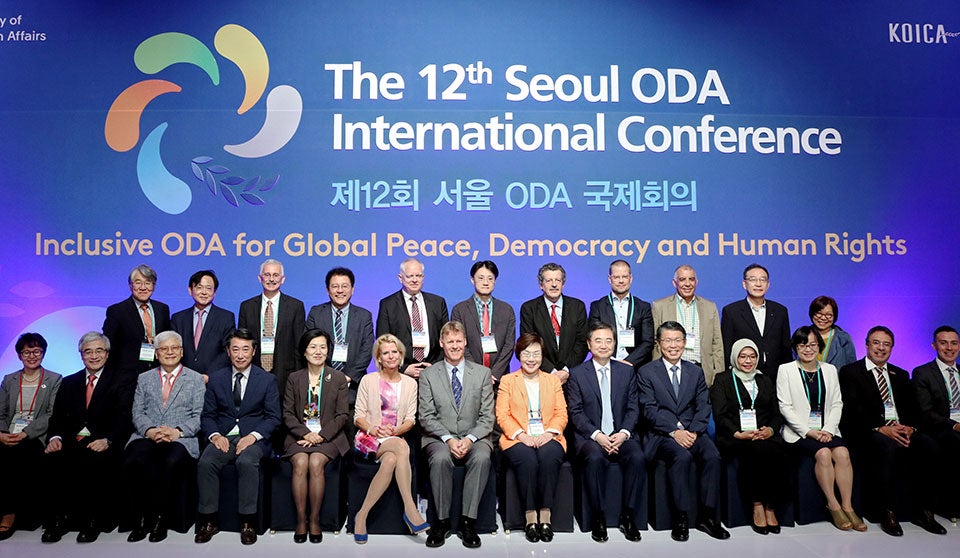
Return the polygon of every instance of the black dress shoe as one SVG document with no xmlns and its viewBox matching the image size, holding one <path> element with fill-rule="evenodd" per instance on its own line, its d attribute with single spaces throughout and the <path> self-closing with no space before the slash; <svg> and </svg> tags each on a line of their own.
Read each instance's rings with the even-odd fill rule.
<svg viewBox="0 0 960 558">
<path fill-rule="evenodd" d="M 781 530 L 781 528 L 779 524 L 775 524 L 777 525 L 767 525 L 766 529 L 768 533 L 773 534 L 780 534 Z"/>
<path fill-rule="evenodd" d="M 307 532 L 301 533 L 296 533 L 295 531 L 293 538 L 295 543 L 299 544 L 306 543 L 308 536 Z"/>
<path fill-rule="evenodd" d="M 51 523 L 44 528 L 41 538 L 41 542 L 46 543 L 54 543 L 59 542 L 66 531 L 66 519 L 61 517 L 62 518 L 57 518 Z"/>
<path fill-rule="evenodd" d="M 697 522 L 697 529 L 716 539 L 723 540 L 728 539 L 730 536 L 729 532 L 721 526 L 721 524 L 711 517 L 707 516 Z"/>
<path fill-rule="evenodd" d="M 671 529 L 671 538 L 676 541 L 681 542 L 686 542 L 689 538 L 689 533 L 688 516 L 686 512 L 678 512 L 677 517 Z"/>
<path fill-rule="evenodd" d="M 195 543 L 201 544 L 209 542 L 212 538 L 215 535 L 219 532 L 219 528 L 213 521 L 207 520 L 200 524 L 195 535 Z"/>
<path fill-rule="evenodd" d="M 428 533 L 426 544 L 427 547 L 435 548 L 442 546 L 445 542 L 446 538 L 450 536 L 450 524 L 449 519 L 445 520 L 439 520 L 432 526 Z"/>
<path fill-rule="evenodd" d="M 619 528 L 627 540 L 633 542 L 641 541 L 641 534 L 637 526 L 631 513 L 621 513 L 619 520 Z"/>
<path fill-rule="evenodd" d="M 146 538 L 150 531 L 146 518 L 141 518 L 132 529 L 127 538 L 127 542 L 138 542 L 143 540 Z"/>
<path fill-rule="evenodd" d="M 475 523 L 475 519 L 467 517 L 462 517 L 459 528 L 459 537 L 461 538 L 463 546 L 467 548 L 479 548 L 481 545 L 481 540 L 476 530 Z"/>
<path fill-rule="evenodd" d="M 902 528 L 893 511 L 886 511 L 883 519 L 881 522 L 881 530 L 889 535 L 897 537 L 904 535 L 903 534 Z"/>
<path fill-rule="evenodd" d="M 524 530 L 526 540 L 530 542 L 535 543 L 540 541 L 540 535 L 538 527 L 536 523 L 527 523 Z"/>
<path fill-rule="evenodd" d="M 608 539 L 607 529 L 603 512 L 602 511 L 598 513 L 595 513 L 592 525 L 591 538 L 597 542 L 606 542 Z"/>
<path fill-rule="evenodd" d="M 166 519 L 163 517 L 157 517 L 153 523 L 153 526 L 149 535 L 149 542 L 154 543 L 160 542 L 166 539 L 168 534 L 168 529 L 166 523 Z"/>
<path fill-rule="evenodd" d="M 941 535 L 946 535 L 947 533 L 946 529 L 937 522 L 932 512 L 928 510 L 923 510 L 913 522 L 916 525 L 931 533 Z"/>
<path fill-rule="evenodd" d="M 76 539 L 78 543 L 88 543 L 95 542 L 98 538 L 100 533 L 99 529 L 94 521 L 89 521 L 84 527 L 80 529 Z"/>
<path fill-rule="evenodd" d="M 538 527 L 540 541 L 545 542 L 551 542 L 554 537 L 554 532 L 550 523 L 540 523 Z"/>
<path fill-rule="evenodd" d="M 312 544 L 317 544 L 321 543 L 323 538 L 322 531 L 321 532 L 314 534 L 315 533 L 310 533 L 309 535 L 309 539 Z"/>
<path fill-rule="evenodd" d="M 760 526 L 755 523 L 751 522 L 751 527 L 754 532 L 761 535 L 767 535 L 770 531 L 768 526 Z"/>
<path fill-rule="evenodd" d="M 240 532 L 241 543 L 244 545 L 254 545 L 257 541 L 257 534 L 252 522 L 246 521 L 241 523 Z"/>
</svg>

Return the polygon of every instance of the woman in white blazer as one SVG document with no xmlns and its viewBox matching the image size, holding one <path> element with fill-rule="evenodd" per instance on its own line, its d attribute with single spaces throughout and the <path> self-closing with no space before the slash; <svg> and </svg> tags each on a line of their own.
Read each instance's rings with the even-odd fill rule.
<svg viewBox="0 0 960 558">
<path fill-rule="evenodd" d="M 818 355 L 824 348 L 824 341 L 813 326 L 802 326 L 794 332 L 791 343 L 798 360 L 779 366 L 777 377 L 777 393 L 781 415 L 786 419 L 782 432 L 784 440 L 800 453 L 814 457 L 816 479 L 826 498 L 828 510 L 837 529 L 865 531 L 867 527 L 852 508 L 853 471 L 848 451 L 842 440 L 839 425 L 843 406 L 836 367 L 818 360 Z M 841 496 L 838 502 L 835 489 Z"/>
</svg>

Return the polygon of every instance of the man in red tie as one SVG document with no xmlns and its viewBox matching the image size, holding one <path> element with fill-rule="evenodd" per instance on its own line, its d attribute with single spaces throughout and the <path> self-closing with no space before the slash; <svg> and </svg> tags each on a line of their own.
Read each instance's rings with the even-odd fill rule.
<svg viewBox="0 0 960 558">
<path fill-rule="evenodd" d="M 128 276 L 128 285 L 132 296 L 107 308 L 102 330 L 109 339 L 112 349 L 107 367 L 118 372 L 131 385 L 135 384 L 139 374 L 156 366 L 154 339 L 158 333 L 171 329 L 169 306 L 152 298 L 157 282 L 157 274 L 150 266 L 142 264 L 135 267 Z"/>
<path fill-rule="evenodd" d="M 79 349 L 84 365 L 83 369 L 63 379 L 55 402 L 49 430 L 50 437 L 45 450 L 45 478 L 52 479 L 46 499 L 49 504 L 42 542 L 58 542 L 71 524 L 80 526 L 77 542 L 94 542 L 102 530 L 111 530 L 115 524 L 117 505 L 116 482 L 123 445 L 129 436 L 132 398 L 131 383 L 124 381 L 119 372 L 105 368 L 111 346 L 110 339 L 98 332 L 88 332 L 80 339 Z"/>
<path fill-rule="evenodd" d="M 464 325 L 466 336 L 466 359 L 491 369 L 492 376 L 495 382 L 508 372 L 513 354 L 513 349 L 516 339 L 516 315 L 512 305 L 492 296 L 499 273 L 497 265 L 492 261 L 477 261 L 471 268 L 470 275 L 474 290 L 473 296 L 455 305 L 452 311 L 451 320 L 458 321 Z"/>
<path fill-rule="evenodd" d="M 585 304 L 581 300 L 562 294 L 566 276 L 564 268 L 557 263 L 547 263 L 540 267 L 538 274 L 538 282 L 543 295 L 523 303 L 520 312 L 520 333 L 534 333 L 540 336 L 543 341 L 541 370 L 557 374 L 561 381 L 565 383 L 569 375 L 569 369 L 584 362 L 587 354 L 587 317 Z"/>
</svg>

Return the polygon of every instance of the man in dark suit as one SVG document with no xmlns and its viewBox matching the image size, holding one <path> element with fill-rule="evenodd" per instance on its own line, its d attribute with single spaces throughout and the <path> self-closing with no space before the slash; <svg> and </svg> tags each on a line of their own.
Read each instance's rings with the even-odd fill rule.
<svg viewBox="0 0 960 558">
<path fill-rule="evenodd" d="M 280 394 L 284 392 L 287 375 L 300 367 L 300 357 L 297 353 L 297 344 L 305 329 L 305 310 L 302 301 L 280 292 L 281 287 L 285 280 L 284 270 L 281 263 L 269 258 L 261 264 L 258 277 L 263 289 L 262 293 L 241 303 L 238 315 L 238 328 L 247 330 L 254 334 L 257 350 L 252 363 L 275 375 Z"/>
<path fill-rule="evenodd" d="M 45 478 L 49 480 L 48 513 L 41 541 L 50 543 L 59 541 L 67 529 L 67 519 L 80 526 L 77 542 L 95 542 L 101 530 L 111 528 L 117 505 L 116 483 L 123 447 L 130 433 L 132 397 L 131 384 L 120 377 L 119 371 L 105 368 L 111 347 L 109 338 L 97 332 L 88 332 L 80 339 L 79 349 L 85 368 L 63 379 L 58 392 L 50 422 L 48 442 L 46 448 Z"/>
<path fill-rule="evenodd" d="M 203 270 L 195 273 L 189 278 L 188 289 L 194 301 L 194 306 L 175 313 L 171 319 L 172 329 L 181 335 L 183 342 L 183 362 L 185 366 L 203 375 L 205 380 L 210 372 L 229 366 L 230 362 L 225 349 L 226 337 L 235 329 L 235 318 L 234 313 L 212 304 L 220 282 L 213 270 Z"/>
<path fill-rule="evenodd" d="M 201 430 L 210 442 L 201 455 L 198 466 L 199 517 L 195 543 L 207 543 L 218 531 L 218 519 L 221 469 L 228 463 L 235 462 L 238 472 L 239 513 L 241 520 L 240 536 L 243 545 L 253 544 L 257 541 L 256 524 L 261 458 L 272 451 L 268 440 L 281 421 L 279 395 L 275 379 L 253 363 L 256 347 L 255 335 L 246 330 L 238 329 L 229 337 L 228 352 L 232 366 L 216 371 L 210 375 L 201 416 Z"/>
<path fill-rule="evenodd" d="M 719 452 L 707 433 L 707 426 L 711 410 L 708 401 L 708 392 L 702 368 L 681 359 L 685 345 L 685 330 L 677 321 L 666 321 L 658 328 L 656 337 L 662 358 L 642 366 L 638 373 L 639 395 L 641 410 L 650 428 L 643 441 L 648 458 L 659 458 L 667 463 L 668 477 L 676 515 L 672 520 L 672 539 L 685 542 L 689 538 L 688 514 L 694 503 L 689 484 L 691 463 L 695 461 L 699 465 L 700 510 L 697 516 L 697 528 L 718 540 L 729 538 L 729 533 L 720 525 L 717 515 L 721 461 Z"/>
<path fill-rule="evenodd" d="M 631 295 L 632 275 L 630 264 L 623 260 L 615 260 L 609 267 L 608 278 L 611 288 L 611 294 L 592 302 L 590 306 L 589 319 L 595 319 L 615 327 L 615 333 L 617 337 L 617 347 L 614 359 L 627 362 L 636 369 L 650 361 L 653 348 L 654 329 L 651 308 L 649 303 Z"/>
<path fill-rule="evenodd" d="M 329 348 L 327 360 L 330 365 L 342 371 L 347 378 L 349 389 L 349 404 L 354 405 L 359 382 L 366 373 L 371 359 L 374 339 L 372 316 L 368 310 L 350 303 L 354 292 L 355 277 L 351 269 L 336 267 L 327 272 L 325 282 L 330 301 L 311 308 L 306 321 L 306 329 L 318 328 L 330 334 L 333 340 L 333 346 Z"/>
<path fill-rule="evenodd" d="M 132 385 L 136 383 L 139 374 L 156 366 L 155 350 L 153 346 L 153 340 L 157 333 L 171 329 L 169 307 L 164 303 L 151 299 L 157 280 L 157 273 L 150 267 L 141 263 L 129 273 L 128 283 L 132 296 L 107 308 L 102 330 L 110 340 L 111 351 L 107 365 L 109 369 L 118 371 L 121 377 Z"/>
<path fill-rule="evenodd" d="M 914 369 L 912 375 L 921 415 L 920 419 L 921 427 L 937 441 L 944 454 L 942 462 L 951 466 L 960 462 L 960 374 L 957 367 L 957 358 L 960 351 L 960 338 L 956 329 L 951 326 L 945 325 L 935 329 L 933 346 L 938 356 L 932 361 Z M 954 476 L 944 471 L 936 476 L 947 481 L 941 493 L 941 507 L 955 518 L 960 512 L 960 482 Z"/>
<path fill-rule="evenodd" d="M 427 459 L 433 501 L 439 521 L 431 527 L 426 544 L 429 548 L 442 546 L 451 529 L 450 513 L 453 485 L 453 470 L 455 462 L 463 464 L 466 470 L 463 486 L 462 505 L 458 530 L 464 547 L 477 548 L 482 544 L 475 527 L 480 500 L 489 476 L 493 446 L 490 436 L 495 422 L 493 388 L 489 369 L 464 359 L 466 340 L 463 324 L 452 320 L 441 328 L 440 343 L 444 356 L 442 361 L 431 366 L 422 372 L 419 382 L 418 414 L 423 433 L 421 444 Z"/>
<path fill-rule="evenodd" d="M 931 533 L 946 534 L 946 530 L 936 521 L 931 511 L 939 485 L 937 476 L 930 474 L 914 474 L 939 460 L 934 440 L 914 427 L 919 423 L 919 410 L 907 371 L 888 363 L 894 343 L 893 331 L 884 326 L 875 326 L 869 330 L 866 341 L 867 355 L 864 359 L 846 365 L 838 372 L 843 404 L 840 428 L 854 458 L 868 464 L 864 469 L 874 483 L 867 492 L 877 499 L 885 511 L 881 525 L 883 531 L 892 536 L 902 536 L 903 532 L 894 512 L 897 492 L 896 485 L 903 482 L 913 483 L 912 495 L 917 512 L 914 517 L 914 523 Z"/>
<path fill-rule="evenodd" d="M 747 293 L 746 299 L 730 303 L 722 309 L 721 320 L 721 329 L 723 341 L 725 369 L 730 369 L 729 354 L 735 341 L 744 337 L 755 342 L 760 352 L 757 368 L 775 380 L 779 365 L 793 361 L 790 339 L 791 335 L 787 308 L 782 305 L 766 299 L 765 295 L 769 287 L 769 274 L 765 267 L 754 263 L 746 267 L 743 274 L 743 287 Z"/>
<path fill-rule="evenodd" d="M 544 295 L 522 303 L 520 314 L 520 333 L 534 333 L 540 336 L 543 341 L 543 356 L 541 368 L 545 372 L 557 374 L 562 382 L 566 382 L 571 368 L 580 364 L 585 360 L 587 354 L 586 333 L 586 307 L 581 300 L 568 296 L 564 296 L 562 292 L 566 277 L 564 268 L 555 262 L 542 265 L 538 272 L 538 283 Z"/>
<path fill-rule="evenodd" d="M 607 540 L 605 513 L 607 460 L 619 462 L 623 481 L 621 497 L 621 512 L 618 524 L 628 541 L 640 541 L 641 535 L 636 524 L 634 510 L 636 503 L 646 500 L 646 462 L 640 442 L 635 436 L 639 413 L 637 385 L 633 368 L 612 358 L 617 345 L 613 327 L 598 320 L 591 320 L 588 326 L 588 347 L 594 358 L 572 368 L 567 386 L 568 413 L 574 425 L 576 454 L 583 464 L 584 471 L 583 478 L 590 503 L 593 520 L 592 538 L 599 543 Z"/>
<path fill-rule="evenodd" d="M 420 373 L 433 363 L 438 362 L 442 359 L 442 351 L 437 342 L 440 338 L 440 329 L 448 320 L 449 314 L 445 300 L 439 296 L 422 291 L 424 276 L 424 266 L 420 261 L 410 258 L 401 263 L 398 278 L 402 286 L 400 290 L 380 300 L 377 321 L 376 332 L 377 336 L 389 333 L 395 335 L 404 345 L 406 349 L 402 372 L 414 378 L 419 378 Z"/>
<path fill-rule="evenodd" d="M 509 371 L 514 345 L 516 341 L 516 315 L 512 306 L 506 302 L 492 296 L 499 273 L 498 266 L 493 262 L 488 260 L 474 263 L 470 271 L 474 292 L 473 296 L 455 305 L 452 311 L 451 320 L 464 324 L 467 344 L 465 357 L 469 360 L 491 369 L 491 373 L 495 382 Z"/>
</svg>

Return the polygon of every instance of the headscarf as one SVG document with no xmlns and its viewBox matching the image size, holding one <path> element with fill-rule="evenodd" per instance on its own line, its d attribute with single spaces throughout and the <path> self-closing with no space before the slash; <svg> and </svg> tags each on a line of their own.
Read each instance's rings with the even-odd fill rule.
<svg viewBox="0 0 960 558">
<path fill-rule="evenodd" d="M 745 382 L 754 380 L 754 376 L 758 373 L 762 373 L 755 367 L 753 371 L 749 373 L 739 370 L 737 366 L 737 359 L 741 351 L 746 348 L 752 348 L 759 358 L 759 351 L 757 345 L 750 339 L 743 338 L 736 341 L 732 347 L 730 356 L 731 368 L 735 375 Z"/>
</svg>

